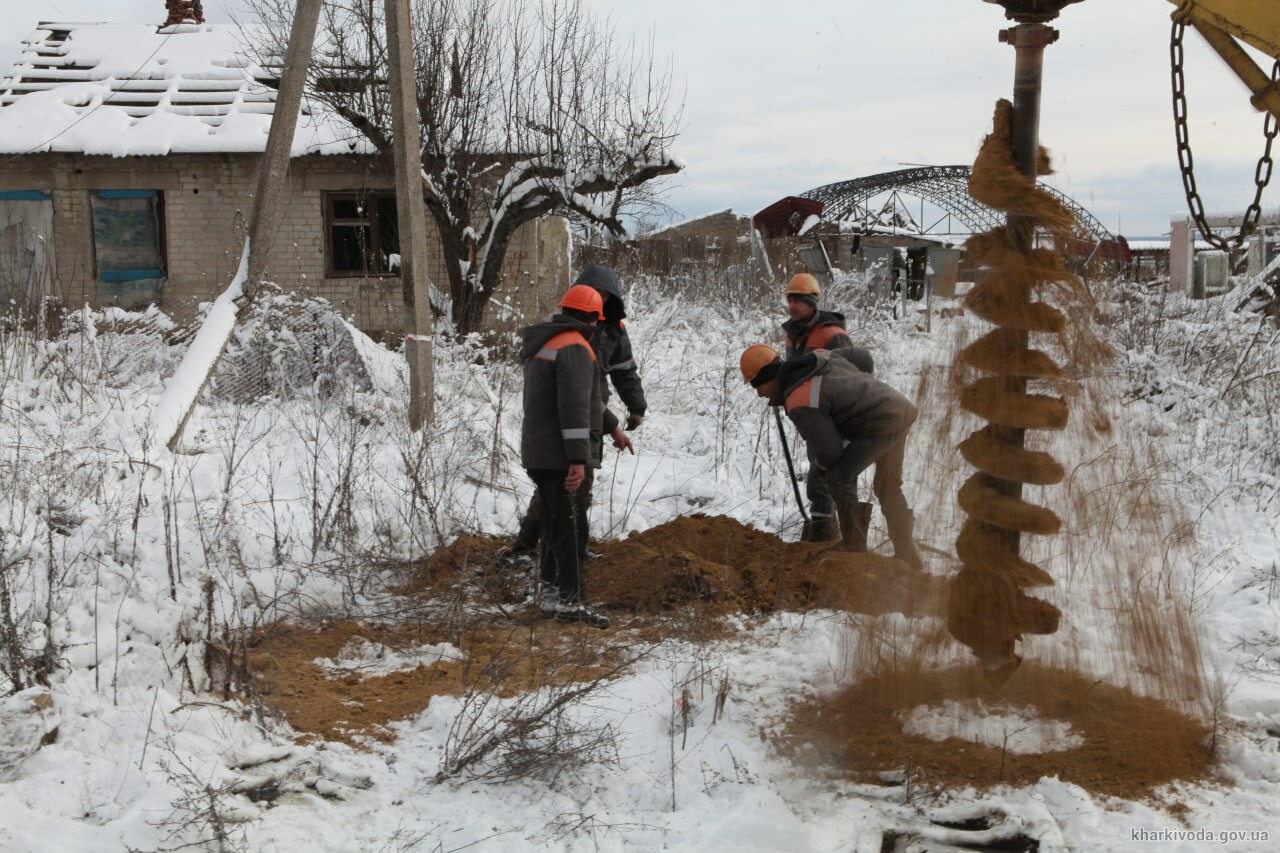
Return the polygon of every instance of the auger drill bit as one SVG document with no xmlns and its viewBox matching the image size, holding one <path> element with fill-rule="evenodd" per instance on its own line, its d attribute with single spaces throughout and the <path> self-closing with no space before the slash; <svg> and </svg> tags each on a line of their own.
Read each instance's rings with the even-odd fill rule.
<svg viewBox="0 0 1280 853">
<path fill-rule="evenodd" d="M 1063 467 L 1047 454 L 1024 448 L 1027 430 L 1062 430 L 1068 421 L 1068 407 L 1061 397 L 1029 392 L 1028 386 L 1063 380 L 1063 370 L 1044 352 L 1030 348 L 1032 334 L 1063 332 L 1067 320 L 1058 309 L 1033 299 L 1041 285 L 1070 278 L 1058 253 L 1032 247 L 1037 229 L 1065 235 L 1072 225 L 1072 213 L 1036 185 L 1036 174 L 1048 171 L 1047 155 L 1039 148 L 1037 136 L 1042 49 L 1056 39 L 1057 32 L 1043 24 L 1072 0 L 999 0 L 1018 25 L 1000 34 L 1017 49 L 1014 104 L 1003 100 L 997 104 L 993 130 L 984 142 L 973 169 L 969 192 L 974 198 L 1007 214 L 1007 226 L 971 238 L 967 246 L 973 264 L 993 271 L 966 296 L 966 308 L 995 327 L 959 353 L 958 363 L 985 374 L 961 389 L 959 404 L 988 422 L 958 446 L 964 459 L 977 469 L 962 486 L 957 500 L 967 515 L 955 545 L 963 567 L 949 584 L 948 628 L 955 637 L 974 651 L 990 684 L 1004 684 L 1021 662 L 1015 643 L 1026 633 L 1051 634 L 1057 631 L 1061 612 L 1048 602 L 1027 594 L 1026 589 L 1054 583 L 1048 572 L 1019 556 L 1022 534 L 1054 535 L 1062 524 L 1055 512 L 1023 500 L 1022 484 L 1052 485 L 1064 479 Z"/>
</svg>

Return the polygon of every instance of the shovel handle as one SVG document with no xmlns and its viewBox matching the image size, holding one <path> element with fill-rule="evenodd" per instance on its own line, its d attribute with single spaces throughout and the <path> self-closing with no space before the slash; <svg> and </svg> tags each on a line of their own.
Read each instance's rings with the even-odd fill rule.
<svg viewBox="0 0 1280 853">
<path fill-rule="evenodd" d="M 780 407 L 775 406 L 773 409 L 785 458 L 790 476 L 790 480 L 800 514 L 805 524 L 809 523 L 810 519 L 805 509 L 798 485 L 793 461 L 787 441 Z"/>
</svg>

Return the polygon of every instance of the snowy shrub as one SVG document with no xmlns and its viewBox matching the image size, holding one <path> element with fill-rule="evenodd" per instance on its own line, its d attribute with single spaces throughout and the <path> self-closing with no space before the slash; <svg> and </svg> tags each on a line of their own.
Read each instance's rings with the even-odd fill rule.
<svg viewBox="0 0 1280 853">
<path fill-rule="evenodd" d="M 776 286 L 768 282 L 752 264 L 725 266 L 696 266 L 685 263 L 666 275 L 643 273 L 625 274 L 623 278 L 626 289 L 624 296 L 630 313 L 634 316 L 633 306 L 643 290 L 659 300 L 675 299 L 707 307 L 740 309 L 749 306 L 757 306 L 779 299 Z"/>
<path fill-rule="evenodd" d="M 482 674 L 478 683 L 461 698 L 447 737 L 437 782 L 464 776 L 498 782 L 532 777 L 553 783 L 564 772 L 579 772 L 592 766 L 619 762 L 617 733 L 611 724 L 599 722 L 591 712 L 592 701 L 603 697 L 613 680 L 653 651 L 651 647 L 633 647 L 602 671 L 570 663 L 567 655 L 562 670 L 554 673 L 550 684 L 503 699 L 517 673 L 500 668 Z"/>
<path fill-rule="evenodd" d="M 153 306 L 142 312 L 130 312 L 115 308 L 94 311 L 86 308 L 66 313 L 62 318 L 58 334 L 40 342 L 36 368 L 39 374 L 67 388 L 69 393 L 93 395 L 104 389 L 123 389 L 135 384 L 153 381 L 171 368 L 172 356 L 167 338 L 176 328 L 173 321 Z"/>
<path fill-rule="evenodd" d="M 27 586 L 35 579 L 27 567 L 28 555 L 12 545 L 6 531 L 0 530 L 0 690 L 6 695 L 18 692 L 36 683 L 46 682 L 50 674 L 37 657 L 36 642 L 38 621 L 32 612 L 32 603 L 35 597 Z"/>
<path fill-rule="evenodd" d="M 1232 467 L 1231 460 L 1258 460 L 1260 470 L 1269 477 L 1280 477 L 1280 447 L 1272 440 L 1279 425 L 1276 414 L 1280 399 L 1280 331 L 1272 317 L 1246 310 L 1237 310 L 1238 296 L 1234 292 L 1210 299 L 1194 300 L 1182 294 L 1168 294 L 1163 287 L 1147 290 L 1129 282 L 1105 282 L 1100 289 L 1101 315 L 1111 337 L 1126 356 L 1115 368 L 1121 372 L 1126 401 L 1142 401 L 1184 423 L 1206 423 L 1224 418 L 1240 428 L 1197 439 L 1201 451 L 1212 455 L 1213 463 Z"/>
</svg>

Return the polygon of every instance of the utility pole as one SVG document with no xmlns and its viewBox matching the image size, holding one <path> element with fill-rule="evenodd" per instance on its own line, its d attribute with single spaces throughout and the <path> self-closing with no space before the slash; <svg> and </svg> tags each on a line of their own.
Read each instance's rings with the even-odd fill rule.
<svg viewBox="0 0 1280 853">
<path fill-rule="evenodd" d="M 411 430 L 415 431 L 434 420 L 434 378 L 432 337 L 433 319 L 427 290 L 429 283 L 426 271 L 426 214 L 422 185 L 421 144 L 416 96 L 409 0 L 385 0 L 385 10 L 389 64 L 389 80 L 393 125 L 393 148 L 401 260 L 400 266 L 406 334 L 406 350 L 410 371 L 409 421 Z"/>
<path fill-rule="evenodd" d="M 322 0 L 298 0 L 296 8 L 266 147 L 257 176 L 257 185 L 250 220 L 250 237 L 248 275 L 243 292 L 253 299 L 263 278 L 271 245 L 270 233 L 279 221 L 280 204 L 287 184 L 291 151 L 311 56 Z"/>
<path fill-rule="evenodd" d="M 153 415 L 153 436 L 157 442 L 177 453 L 185 426 L 234 329 L 235 318 L 244 305 L 252 301 L 258 290 L 269 254 L 271 229 L 278 222 L 281 200 L 286 184 L 293 141 L 322 0 L 298 0 L 294 16 L 277 99 L 274 105 L 267 143 L 259 168 L 249 225 L 250 234 L 237 276 L 218 299 L 168 384 Z"/>
</svg>

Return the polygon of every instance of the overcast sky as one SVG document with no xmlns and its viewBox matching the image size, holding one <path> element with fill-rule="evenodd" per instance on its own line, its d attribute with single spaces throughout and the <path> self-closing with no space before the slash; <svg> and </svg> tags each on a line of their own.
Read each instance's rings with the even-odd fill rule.
<svg viewBox="0 0 1280 853">
<path fill-rule="evenodd" d="M 830 183 L 922 164 L 969 164 L 989 127 L 995 99 L 1011 96 L 1015 50 L 997 40 L 1006 23 L 1001 6 L 979 0 L 643 0 L 586 0 L 622 32 L 652 41 L 657 58 L 672 65 L 677 99 L 684 102 L 682 132 L 675 152 L 688 167 L 674 181 L 666 199 L 682 219 L 728 208 L 749 215 L 779 198 Z M 1048 179 L 1114 230 L 1133 237 L 1166 233 L 1170 218 L 1185 212 L 1170 106 L 1169 41 L 1171 4 L 1164 0 L 1087 0 L 1066 8 L 1054 24 L 1062 38 L 1046 49 L 1040 140 L 1050 151 L 1058 174 Z M 1192 143 L 1200 191 L 1207 211 L 1242 210 L 1253 199 L 1255 165 L 1263 146 L 1263 117 L 1249 105 L 1247 90 L 1193 32 L 1187 34 L 1186 71 Z M 41 20 L 105 20 L 158 24 L 164 17 L 164 0 L 34 0 L 11 4 L 0 20 L 0 59 L 7 69 L 21 39 Z M 241 0 L 204 0 L 209 23 L 228 23 Z M 1280 191 L 1268 189 L 1263 209 L 1273 210 Z"/>
</svg>

